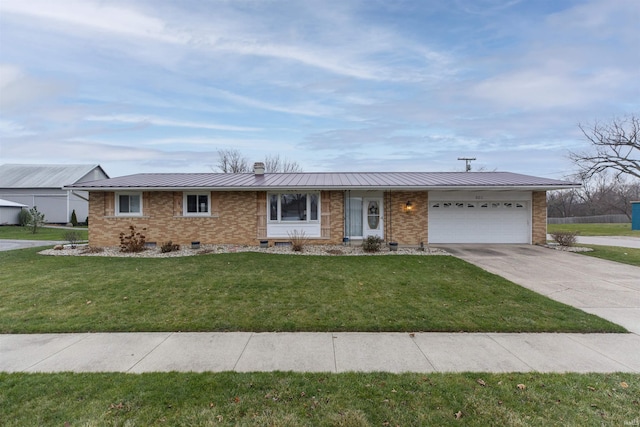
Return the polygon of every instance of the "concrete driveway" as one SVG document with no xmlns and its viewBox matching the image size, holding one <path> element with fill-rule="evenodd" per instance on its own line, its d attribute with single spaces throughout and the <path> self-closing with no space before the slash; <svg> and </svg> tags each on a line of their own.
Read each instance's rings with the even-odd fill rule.
<svg viewBox="0 0 640 427">
<path fill-rule="evenodd" d="M 621 325 L 636 334 L 640 334 L 640 267 L 636 267 L 577 254 L 528 245 L 446 245 L 441 247 L 453 255 L 522 286 L 561 302 L 568 304 Z"/>
</svg>

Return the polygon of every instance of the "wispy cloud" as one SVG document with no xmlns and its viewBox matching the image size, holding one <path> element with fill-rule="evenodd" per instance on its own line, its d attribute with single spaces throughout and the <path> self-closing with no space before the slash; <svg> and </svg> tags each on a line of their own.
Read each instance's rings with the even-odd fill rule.
<svg viewBox="0 0 640 427">
<path fill-rule="evenodd" d="M 261 131 L 262 129 L 254 127 L 232 126 L 219 124 L 177 120 L 151 116 L 116 114 L 117 115 L 97 116 L 87 116 L 86 120 L 91 121 L 106 122 L 123 123 L 143 125 L 154 125 L 152 126 L 204 129 L 228 131 L 249 132 Z"/>
</svg>

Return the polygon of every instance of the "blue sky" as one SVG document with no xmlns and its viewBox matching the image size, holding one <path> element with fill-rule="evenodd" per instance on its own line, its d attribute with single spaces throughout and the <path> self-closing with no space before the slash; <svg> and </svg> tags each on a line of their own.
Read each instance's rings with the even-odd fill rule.
<svg viewBox="0 0 640 427">
<path fill-rule="evenodd" d="M 274 154 L 299 163 L 305 171 L 464 171 L 462 156 L 477 157 L 473 169 L 502 170 L 560 179 L 575 170 L 566 157 L 567 151 L 587 147 L 577 126 L 640 112 L 640 1 L 634 0 L 421 0 L 286 0 L 125 0 L 0 0 L 0 163 L 100 163 L 112 177 L 141 172 L 208 172 L 215 169 L 218 149 L 239 149 L 252 163 Z"/>
</svg>

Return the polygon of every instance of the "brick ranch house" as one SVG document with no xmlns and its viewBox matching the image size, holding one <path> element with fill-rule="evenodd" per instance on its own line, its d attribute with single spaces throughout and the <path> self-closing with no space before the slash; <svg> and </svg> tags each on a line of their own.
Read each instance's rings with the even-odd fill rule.
<svg viewBox="0 0 640 427">
<path fill-rule="evenodd" d="M 268 240 L 270 245 L 290 240 L 290 233 L 304 233 L 310 244 L 341 244 L 345 238 L 356 242 L 371 235 L 402 245 L 453 243 L 506 243 L 541 244 L 546 241 L 546 191 L 576 187 L 575 183 L 505 172 L 298 173 L 265 173 L 263 164 L 256 163 L 253 173 L 230 174 L 226 173 L 139 174 L 73 184 L 68 189 L 89 191 L 89 244 L 93 246 L 115 246 L 119 244 L 119 235 L 133 225 L 139 230 L 145 228 L 146 241 L 160 244 L 169 240 L 184 245 L 197 241 L 206 244 L 258 245 L 260 241 Z"/>
</svg>

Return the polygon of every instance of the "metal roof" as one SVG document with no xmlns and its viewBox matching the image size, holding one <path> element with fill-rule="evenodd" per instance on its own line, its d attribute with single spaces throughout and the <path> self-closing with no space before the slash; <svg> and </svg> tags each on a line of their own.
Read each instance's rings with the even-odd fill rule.
<svg viewBox="0 0 640 427">
<path fill-rule="evenodd" d="M 0 166 L 0 188 L 61 188 L 66 185 L 74 184 L 89 174 L 97 168 L 104 176 L 108 176 L 99 165 L 93 164 L 90 165 L 86 164 L 64 165 L 60 164 L 55 165 L 51 164 L 47 165 L 29 164 L 5 164 Z"/>
<path fill-rule="evenodd" d="M 233 174 L 229 173 L 137 174 L 102 180 L 79 183 L 66 187 L 75 189 L 111 191 L 116 190 L 228 190 L 247 191 L 270 190 L 327 190 L 331 189 L 346 190 L 405 190 L 449 189 L 453 190 L 466 189 L 555 189 L 576 187 L 581 184 L 507 172 L 351 172 L 342 173 L 266 173 L 262 176 L 251 173 Z"/>
<path fill-rule="evenodd" d="M 27 205 L 3 199 L 0 199 L 0 207 L 11 207 L 22 208 L 27 207 Z"/>
</svg>

